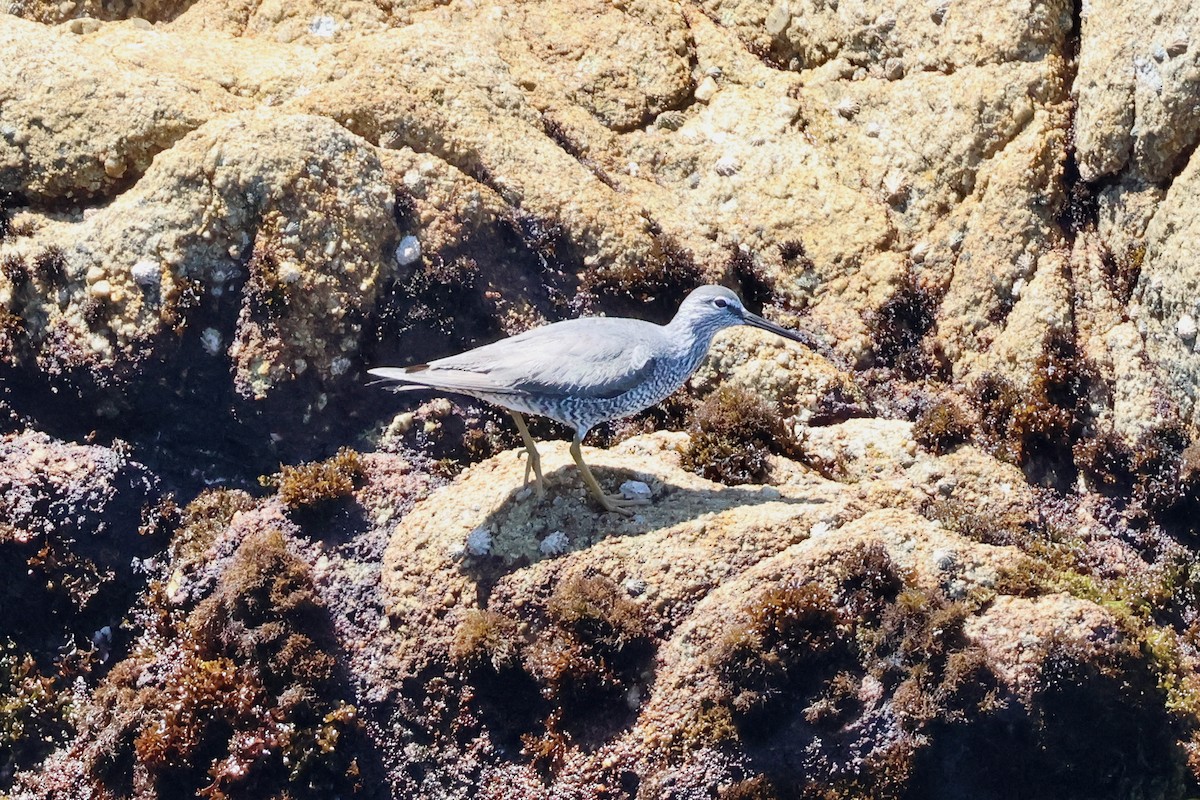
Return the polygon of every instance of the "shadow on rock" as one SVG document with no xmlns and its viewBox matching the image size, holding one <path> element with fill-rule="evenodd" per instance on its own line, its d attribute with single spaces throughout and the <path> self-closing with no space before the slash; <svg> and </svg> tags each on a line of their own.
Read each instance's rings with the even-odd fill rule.
<svg viewBox="0 0 1200 800">
<path fill-rule="evenodd" d="M 593 471 L 602 487 L 613 489 L 635 480 L 646 484 L 651 491 L 650 502 L 627 516 L 600 509 L 583 484 L 577 468 L 570 464 L 545 473 L 546 497 L 537 500 L 531 486 L 515 488 L 469 534 L 461 552 L 460 572 L 475 582 L 477 602 L 486 609 L 493 586 L 505 576 L 541 560 L 588 548 L 605 539 L 636 537 L 742 507 L 773 503 L 798 506 L 827 502 L 822 498 L 812 499 L 786 496 L 771 486 L 727 487 L 706 482 L 700 487 L 663 480 L 651 473 L 627 468 L 594 467 Z"/>
</svg>

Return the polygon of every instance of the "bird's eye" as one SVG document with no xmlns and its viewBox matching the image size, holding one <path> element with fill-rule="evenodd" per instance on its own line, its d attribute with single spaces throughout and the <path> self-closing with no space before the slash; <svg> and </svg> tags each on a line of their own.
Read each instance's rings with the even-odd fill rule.
<svg viewBox="0 0 1200 800">
<path fill-rule="evenodd" d="M 716 298 L 713 302 L 717 308 L 724 308 L 728 307 L 728 301 L 723 298 Z"/>
</svg>

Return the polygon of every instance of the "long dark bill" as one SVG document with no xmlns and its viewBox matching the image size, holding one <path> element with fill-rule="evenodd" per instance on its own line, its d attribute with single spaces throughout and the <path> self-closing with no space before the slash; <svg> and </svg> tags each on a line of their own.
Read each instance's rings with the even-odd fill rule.
<svg viewBox="0 0 1200 800">
<path fill-rule="evenodd" d="M 745 323 L 801 343 L 815 350 L 818 344 L 808 334 L 787 329 L 750 312 L 746 311 L 743 316 Z"/>
</svg>

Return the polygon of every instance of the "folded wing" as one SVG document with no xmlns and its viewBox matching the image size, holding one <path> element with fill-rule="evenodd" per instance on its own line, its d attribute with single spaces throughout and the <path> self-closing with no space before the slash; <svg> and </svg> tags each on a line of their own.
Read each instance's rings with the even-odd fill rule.
<svg viewBox="0 0 1200 800">
<path fill-rule="evenodd" d="M 457 355 L 409 368 L 382 368 L 370 370 L 370 374 L 406 385 L 396 387 L 397 391 L 426 387 L 471 395 L 520 395 L 544 398 L 606 399 L 616 397 L 644 383 L 657 367 L 656 354 L 662 333 L 658 325 L 629 319 L 584 318 L 549 325 Z"/>
</svg>

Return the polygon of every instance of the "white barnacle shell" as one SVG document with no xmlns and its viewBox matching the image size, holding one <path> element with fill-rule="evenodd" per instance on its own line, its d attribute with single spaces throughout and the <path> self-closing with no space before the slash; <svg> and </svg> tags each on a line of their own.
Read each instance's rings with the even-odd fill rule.
<svg viewBox="0 0 1200 800">
<path fill-rule="evenodd" d="M 764 27 L 769 35 L 776 36 L 784 32 L 787 28 L 791 19 L 791 12 L 788 4 L 782 2 L 777 4 L 767 16 L 764 23 Z"/>
<path fill-rule="evenodd" d="M 566 552 L 570 544 L 569 538 L 564 532 L 556 530 L 547 535 L 539 544 L 539 550 L 543 555 L 548 557 L 560 555 Z"/>
<path fill-rule="evenodd" d="M 727 155 L 720 158 L 715 164 L 714 169 L 718 175 L 727 177 L 737 173 L 741 169 L 741 165 L 737 158 L 731 155 Z"/>
<path fill-rule="evenodd" d="M 621 496 L 628 500 L 647 500 L 652 496 L 652 491 L 649 485 L 642 481 L 631 480 L 622 483 L 619 489 Z"/>
<path fill-rule="evenodd" d="M 204 350 L 210 355 L 215 355 L 221 350 L 222 338 L 221 334 L 217 329 L 212 327 L 208 327 L 203 330 L 200 337 L 200 343 Z"/>
<path fill-rule="evenodd" d="M 159 264 L 155 261 L 146 259 L 139 261 L 130 268 L 130 274 L 133 279 L 139 286 L 148 287 L 158 286 L 161 281 L 161 274 Z"/>
<path fill-rule="evenodd" d="M 480 557 L 488 555 L 492 552 L 493 546 L 493 536 L 490 530 L 485 527 L 481 527 L 473 530 L 468 535 L 466 542 L 466 552 L 473 556 Z"/>
<path fill-rule="evenodd" d="M 1184 340 L 1191 340 L 1195 338 L 1197 334 L 1198 328 L 1196 320 L 1189 314 L 1183 314 L 1177 322 L 1175 327 L 1177 336 Z"/>
<path fill-rule="evenodd" d="M 408 235 L 402 238 L 395 251 L 395 259 L 398 265 L 403 266 L 408 266 L 420 260 L 421 256 L 421 247 L 420 242 L 416 236 Z"/>
<path fill-rule="evenodd" d="M 1156 94 L 1161 94 L 1163 87 L 1163 79 L 1158 69 L 1152 60 L 1140 56 L 1134 58 L 1134 73 L 1139 83 L 1144 85 Z"/>
<path fill-rule="evenodd" d="M 861 105 L 857 100 L 848 96 L 843 98 L 834 106 L 834 112 L 839 116 L 845 119 L 851 119 L 861 111 Z"/>
<path fill-rule="evenodd" d="M 882 184 L 883 193 L 889 203 L 898 203 L 903 201 L 909 194 L 911 188 L 906 176 L 901 172 L 894 170 L 884 176 Z"/>
<path fill-rule="evenodd" d="M 694 97 L 698 102 L 707 103 L 714 97 L 719 88 L 716 80 L 712 75 L 708 75 L 698 84 L 694 92 Z"/>
<path fill-rule="evenodd" d="M 669 110 L 658 115 L 655 122 L 656 126 L 661 129 L 674 131 L 682 127 L 685 121 L 685 117 L 682 112 L 675 110 Z"/>
<path fill-rule="evenodd" d="M 1024 252 L 1016 259 L 1016 265 L 1021 275 L 1028 276 L 1032 274 L 1036 261 L 1035 257 L 1032 253 Z"/>
<path fill-rule="evenodd" d="M 322 38 L 333 37 L 337 27 L 335 20 L 328 16 L 317 16 L 312 19 L 309 25 L 308 31 L 311 35 Z"/>
<path fill-rule="evenodd" d="M 291 261 L 286 261 L 278 267 L 277 274 L 279 278 L 283 283 L 291 285 L 299 282 L 302 277 L 302 270 L 297 264 Z"/>
</svg>

